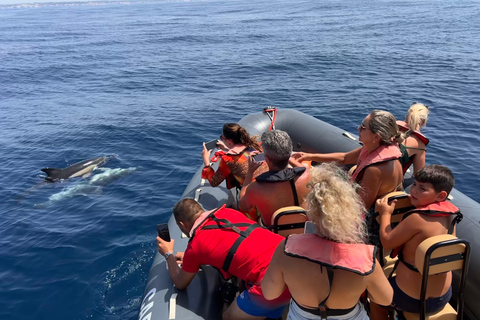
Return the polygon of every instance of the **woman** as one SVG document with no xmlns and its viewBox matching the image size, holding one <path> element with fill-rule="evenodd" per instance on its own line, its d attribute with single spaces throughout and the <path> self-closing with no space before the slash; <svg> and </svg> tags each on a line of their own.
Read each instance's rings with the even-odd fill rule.
<svg viewBox="0 0 480 320">
<path fill-rule="evenodd" d="M 363 121 L 358 128 L 359 134 L 359 141 L 363 143 L 363 146 L 346 153 L 312 154 L 300 152 L 293 155 L 294 158 L 300 161 L 309 160 L 319 162 L 337 162 L 342 165 L 357 164 L 357 167 L 352 176 L 351 180 L 358 183 L 361 187 L 359 193 L 363 201 L 366 208 L 371 208 L 377 199 L 388 193 L 401 189 L 403 178 L 402 166 L 398 160 L 402 155 L 398 145 L 402 140 L 395 118 L 391 113 L 385 111 L 373 110 Z"/>
<path fill-rule="evenodd" d="M 279 244 L 261 283 L 262 291 L 266 299 L 274 299 L 281 295 L 286 285 L 292 296 L 288 319 L 319 319 L 328 317 L 328 319 L 368 319 L 368 315 L 359 300 L 364 291 L 368 290 L 371 300 L 381 305 L 389 305 L 393 297 L 393 291 L 381 268 L 375 258 L 376 250 L 374 246 L 364 244 L 364 225 L 362 216 L 365 210 L 361 199 L 345 176 L 342 170 L 333 164 L 323 164 L 312 169 L 311 180 L 308 186 L 311 190 L 307 197 L 308 207 L 307 213 L 309 220 L 315 224 L 314 233 L 297 234 L 291 235 Z"/>
<path fill-rule="evenodd" d="M 254 137 L 251 137 L 245 129 L 236 123 L 226 123 L 223 127 L 223 131 L 220 137 L 221 141 L 217 144 L 225 151 L 218 151 L 212 159 L 213 163 L 221 159 L 216 173 L 211 166 L 210 161 L 211 150 L 207 150 L 204 142 L 203 147 L 202 156 L 205 167 L 202 171 L 202 179 L 207 179 L 212 187 L 216 187 L 226 179 L 227 189 L 242 186 L 248 169 L 248 158 L 253 154 L 262 152 L 261 147 Z M 264 172 L 268 171 L 268 167 L 264 161 L 261 166 L 254 172 L 254 177 Z"/>
<path fill-rule="evenodd" d="M 430 140 L 420 133 L 420 129 L 427 124 L 429 111 L 428 106 L 415 102 L 409 109 L 405 121 L 397 121 L 400 130 L 404 135 L 404 141 L 400 146 L 403 156 L 401 160 L 404 174 L 413 163 L 414 175 L 425 166 L 426 146 Z"/>
</svg>

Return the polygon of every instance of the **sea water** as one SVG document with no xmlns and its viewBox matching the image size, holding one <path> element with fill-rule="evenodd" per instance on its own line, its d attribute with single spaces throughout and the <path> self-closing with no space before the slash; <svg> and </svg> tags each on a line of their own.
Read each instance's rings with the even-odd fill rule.
<svg viewBox="0 0 480 320">
<path fill-rule="evenodd" d="M 480 124 L 480 3 L 476 1 L 404 1 L 384 0 L 362 1 L 235 0 L 203 1 L 128 1 L 114 2 L 98 0 L 87 2 L 50 3 L 31 5 L 0 5 L 0 160 L 1 168 L 0 187 L 2 198 L 0 206 L 0 319 L 135 319 L 155 251 L 155 225 L 166 221 L 192 175 L 201 165 L 201 143 L 219 137 L 224 122 L 234 122 L 269 105 L 300 110 L 353 133 L 371 109 L 386 109 L 402 120 L 413 101 L 426 103 L 432 110 L 424 133 L 431 139 L 426 162 L 448 165 L 454 171 L 457 189 L 479 202 Z M 76 162 L 104 155 L 114 155 L 112 159 L 89 177 L 49 184 L 42 183 L 41 167 L 67 167 Z"/>
</svg>

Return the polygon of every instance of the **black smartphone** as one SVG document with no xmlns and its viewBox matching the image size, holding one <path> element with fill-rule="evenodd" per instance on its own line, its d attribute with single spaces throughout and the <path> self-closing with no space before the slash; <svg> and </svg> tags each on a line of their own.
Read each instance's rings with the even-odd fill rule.
<svg viewBox="0 0 480 320">
<path fill-rule="evenodd" d="M 157 230 L 158 236 L 165 241 L 170 242 L 171 240 L 167 223 L 162 223 L 164 224 L 159 224 L 156 226 Z"/>
<path fill-rule="evenodd" d="M 263 153 L 259 153 L 261 154 L 258 154 L 254 156 L 253 157 L 256 162 L 266 161 L 265 160 L 265 154 Z"/>
<path fill-rule="evenodd" d="M 212 150 L 216 148 L 217 146 L 218 141 L 219 140 L 215 139 L 207 142 L 205 142 L 205 146 L 207 150 Z"/>
</svg>

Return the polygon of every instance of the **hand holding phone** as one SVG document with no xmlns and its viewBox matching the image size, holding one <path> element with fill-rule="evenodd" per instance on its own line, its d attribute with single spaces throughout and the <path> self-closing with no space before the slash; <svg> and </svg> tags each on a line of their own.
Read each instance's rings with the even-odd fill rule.
<svg viewBox="0 0 480 320">
<path fill-rule="evenodd" d="M 207 142 L 205 142 L 205 146 L 206 150 L 212 150 L 216 148 L 217 146 L 218 141 L 219 140 L 215 139 Z"/>
<path fill-rule="evenodd" d="M 167 242 L 170 242 L 171 240 L 167 223 L 163 223 L 156 226 L 158 235 L 161 239 Z"/>
<path fill-rule="evenodd" d="M 258 162 L 265 161 L 265 155 L 264 153 L 260 153 L 253 156 L 254 161 L 258 163 Z"/>
</svg>

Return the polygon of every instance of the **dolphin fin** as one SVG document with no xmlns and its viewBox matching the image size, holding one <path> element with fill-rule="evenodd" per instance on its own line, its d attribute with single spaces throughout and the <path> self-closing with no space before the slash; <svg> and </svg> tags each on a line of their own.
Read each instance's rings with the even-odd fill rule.
<svg viewBox="0 0 480 320">
<path fill-rule="evenodd" d="M 62 170 L 63 169 L 55 168 L 44 168 L 40 170 L 44 172 L 45 172 L 50 180 L 54 180 L 58 179 L 57 177 Z"/>
</svg>

